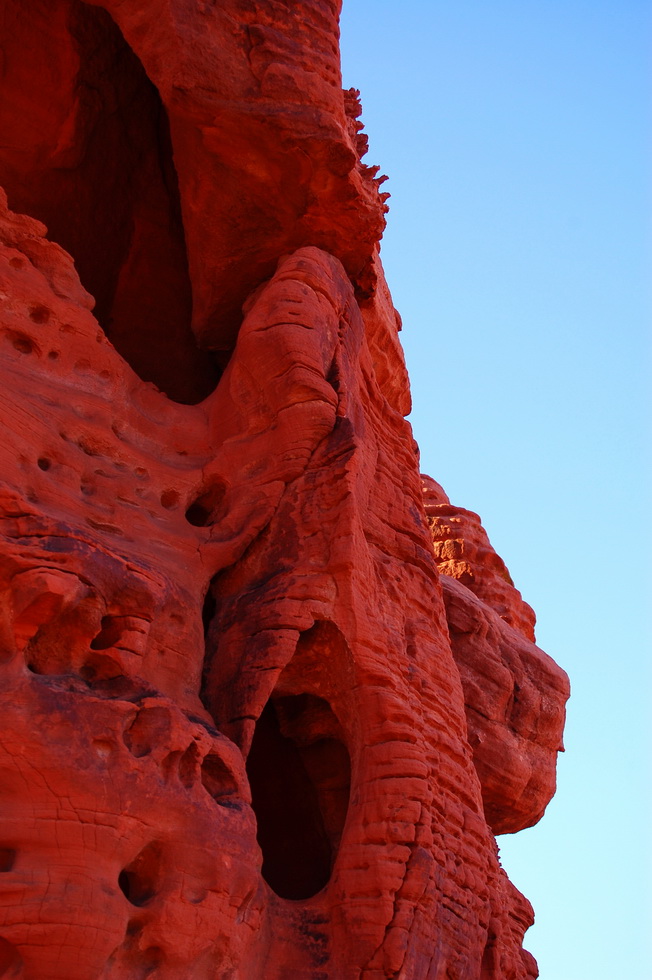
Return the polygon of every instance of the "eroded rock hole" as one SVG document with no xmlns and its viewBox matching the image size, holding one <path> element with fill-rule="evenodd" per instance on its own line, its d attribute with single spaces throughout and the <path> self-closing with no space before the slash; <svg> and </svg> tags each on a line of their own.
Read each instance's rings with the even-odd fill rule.
<svg viewBox="0 0 652 980">
<path fill-rule="evenodd" d="M 186 512 L 186 520 L 194 526 L 200 527 L 207 526 L 211 523 L 210 518 L 211 514 L 210 509 L 204 506 L 200 499 L 190 505 Z"/>
<path fill-rule="evenodd" d="M 142 974 L 143 980 L 155 971 L 163 962 L 165 958 L 163 950 L 158 947 L 150 947 L 140 956 L 140 965 L 142 969 Z"/>
<path fill-rule="evenodd" d="M 34 346 L 30 340 L 26 338 L 16 338 L 13 342 L 13 347 L 21 353 L 27 354 L 31 354 L 34 350 Z"/>
<path fill-rule="evenodd" d="M 160 499 L 161 504 L 166 510 L 174 510 L 178 505 L 180 497 L 178 491 L 171 489 L 169 489 L 162 492 Z"/>
<path fill-rule="evenodd" d="M 15 946 L 0 936 L 0 976 L 5 980 L 16 980 L 23 977 L 23 962 L 18 951 Z"/>
<path fill-rule="evenodd" d="M 12 848 L 0 847 L 0 872 L 8 872 L 12 870 L 16 856 L 16 850 Z"/>
<path fill-rule="evenodd" d="M 271 698 L 257 723 L 247 765 L 258 829 L 257 836 L 263 855 L 263 876 L 272 889 L 282 898 L 298 900 L 312 897 L 328 883 L 345 823 L 350 793 L 350 760 L 339 723 L 327 702 L 312 695 L 303 694 Z"/>
<path fill-rule="evenodd" d="M 204 636 L 204 656 L 200 694 L 201 699 L 217 725 L 217 719 L 213 702 L 210 692 L 210 683 L 213 663 L 217 648 L 217 631 L 216 627 L 217 603 L 214 590 L 217 581 L 213 580 L 210 584 L 204 600 L 202 611 L 202 617 Z"/>
<path fill-rule="evenodd" d="M 201 768 L 201 777 L 204 788 L 219 806 L 235 809 L 239 808 L 241 804 L 239 798 L 237 782 L 233 774 L 219 756 L 215 754 L 209 754 L 204 759 Z"/>
<path fill-rule="evenodd" d="M 46 307 L 42 305 L 36 305 L 31 308 L 29 312 L 30 319 L 35 323 L 40 324 L 48 323 L 52 312 Z"/>
<path fill-rule="evenodd" d="M 100 631 L 91 642 L 89 647 L 93 650 L 101 650 L 108 649 L 116 645 L 122 635 L 123 629 L 120 623 L 113 617 L 107 616 L 102 618 Z"/>
<path fill-rule="evenodd" d="M 209 526 L 217 522 L 223 516 L 223 506 L 226 490 L 223 483 L 215 481 L 196 498 L 186 510 L 186 520 L 194 526 L 200 527 Z"/>
<path fill-rule="evenodd" d="M 143 906 L 154 896 L 160 887 L 161 873 L 161 849 L 157 843 L 153 842 L 145 847 L 131 863 L 119 873 L 118 885 L 129 902 L 135 906 Z"/>
<path fill-rule="evenodd" d="M 190 327 L 192 300 L 176 170 L 174 166 L 168 119 L 157 90 L 106 10 L 75 0 L 57 2 L 6 0 L 3 11 L 8 25 L 3 53 L 3 84 L 6 94 L 0 109 L 0 184 L 6 188 L 11 208 L 44 220 L 51 238 L 72 254 L 83 285 L 96 299 L 95 315 L 118 351 L 144 380 L 153 382 L 177 402 L 199 402 L 215 387 L 221 371 L 210 353 L 199 351 Z M 38 65 L 23 56 L 25 51 L 39 51 Z M 37 311 L 31 319 L 43 324 L 47 317 Z"/>
</svg>

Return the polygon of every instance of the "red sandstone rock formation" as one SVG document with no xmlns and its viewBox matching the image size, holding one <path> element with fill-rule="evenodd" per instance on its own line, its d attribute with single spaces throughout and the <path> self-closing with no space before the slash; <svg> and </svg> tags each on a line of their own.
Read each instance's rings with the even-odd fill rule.
<svg viewBox="0 0 652 980">
<path fill-rule="evenodd" d="M 499 867 L 493 833 L 519 830 L 539 819 L 552 793 L 567 690 L 565 676 L 533 643 L 533 615 L 513 587 L 473 513 L 452 507 L 434 482 L 422 489 L 409 423 L 409 393 L 393 309 L 377 255 L 385 208 L 375 169 L 364 166 L 356 93 L 340 91 L 336 0 L 185 2 L 178 0 L 4 0 L 0 178 L 10 202 L 0 213 L 0 363 L 5 431 L 0 449 L 2 746 L 0 754 L 0 976 L 33 980 L 288 980 L 519 980 L 536 976 L 536 965 L 521 945 L 532 911 Z"/>
</svg>

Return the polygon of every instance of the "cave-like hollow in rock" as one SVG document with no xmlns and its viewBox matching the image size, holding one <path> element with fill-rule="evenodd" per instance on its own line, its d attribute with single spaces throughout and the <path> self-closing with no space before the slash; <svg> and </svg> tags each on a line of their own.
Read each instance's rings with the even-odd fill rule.
<svg viewBox="0 0 652 980">
<path fill-rule="evenodd" d="M 10 207 L 44 221 L 50 238 L 71 253 L 83 284 L 95 299 L 94 313 L 111 342 L 143 380 L 153 382 L 173 400 L 191 405 L 204 399 L 215 387 L 221 375 L 213 355 L 198 348 L 191 328 L 192 298 L 177 177 L 174 165 L 168 117 L 156 88 L 107 11 L 77 0 L 25 3 L 21 0 L 5 0 L 4 89 L 0 118 L 0 184 L 7 192 Z M 38 61 L 24 56 L 26 51 L 38 52 Z"/>
</svg>

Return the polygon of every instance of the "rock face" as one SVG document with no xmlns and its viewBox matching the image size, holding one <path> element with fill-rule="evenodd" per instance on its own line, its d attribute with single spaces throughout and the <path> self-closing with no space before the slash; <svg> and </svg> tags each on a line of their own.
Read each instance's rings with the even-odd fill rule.
<svg viewBox="0 0 652 980">
<path fill-rule="evenodd" d="M 336 0 L 187 2 L 180 0 L 4 0 L 0 169 L 0 372 L 4 433 L 0 450 L 0 703 L 0 976 L 28 980 L 390 980 L 521 980 L 538 974 L 521 941 L 533 912 L 499 867 L 494 833 L 514 832 L 539 820 L 552 793 L 568 688 L 564 673 L 534 645 L 533 620 L 473 513 L 453 507 L 434 481 L 422 480 L 407 415 L 409 392 L 393 308 L 377 254 L 386 209 L 376 169 L 364 166 L 357 93 L 340 91 Z"/>
</svg>

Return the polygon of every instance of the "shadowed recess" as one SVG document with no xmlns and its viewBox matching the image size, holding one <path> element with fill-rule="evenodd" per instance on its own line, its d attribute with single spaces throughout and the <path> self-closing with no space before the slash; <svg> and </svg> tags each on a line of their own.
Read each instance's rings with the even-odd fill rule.
<svg viewBox="0 0 652 980">
<path fill-rule="evenodd" d="M 0 847 L 0 872 L 9 872 L 13 868 L 16 856 L 16 849 L 5 847 Z"/>
<path fill-rule="evenodd" d="M 134 906 L 141 906 L 147 903 L 156 893 L 160 885 L 161 848 L 155 841 L 145 847 L 131 863 L 131 864 L 120 872 L 118 879 L 118 884 L 126 899 Z"/>
<path fill-rule="evenodd" d="M 0 112 L 0 184 L 6 188 L 11 208 L 44 221 L 50 238 L 72 254 L 83 285 L 96 298 L 95 314 L 114 346 L 143 380 L 152 381 L 174 401 L 195 404 L 215 388 L 220 374 L 213 356 L 198 349 L 190 327 L 192 300 L 181 208 L 167 115 L 158 92 L 106 10 L 73 0 L 59 2 L 7 0 L 2 11 L 7 27 L 3 43 L 5 96 Z M 39 51 L 38 63 L 24 57 L 24 51 Z"/>
<path fill-rule="evenodd" d="M 218 521 L 224 512 L 223 503 L 226 491 L 226 487 L 222 481 L 214 479 L 188 507 L 185 516 L 189 523 L 198 527 L 210 526 Z"/>
<path fill-rule="evenodd" d="M 258 826 L 257 838 L 263 854 L 263 876 L 272 889 L 282 898 L 298 900 L 312 897 L 328 883 L 346 819 L 350 790 L 350 760 L 337 720 L 326 700 L 307 694 L 271 698 L 257 723 L 247 763 L 247 769 Z"/>
<path fill-rule="evenodd" d="M 241 805 L 236 778 L 216 752 L 205 757 L 201 765 L 201 780 L 205 790 L 213 799 L 218 806 L 234 809 L 239 809 Z"/>
<path fill-rule="evenodd" d="M 217 603 L 214 592 L 216 585 L 217 576 L 210 584 L 205 597 L 202 609 L 202 618 L 205 648 L 200 691 L 200 699 L 209 712 L 218 728 L 219 724 L 212 698 L 209 694 L 211 674 L 218 643 L 219 627 L 217 620 Z"/>
<path fill-rule="evenodd" d="M 19 980 L 24 977 L 23 966 L 22 960 L 16 947 L 0 936 L 0 977 L 10 980 Z"/>
</svg>

